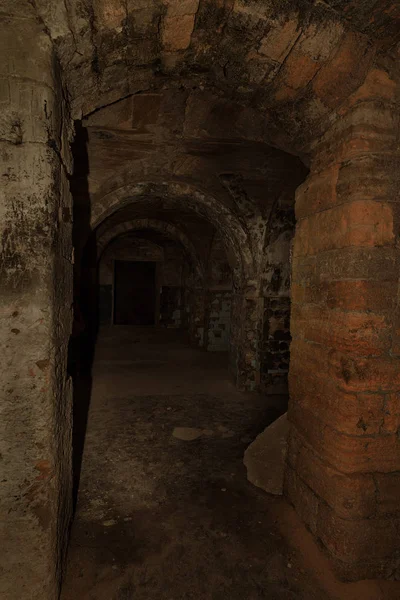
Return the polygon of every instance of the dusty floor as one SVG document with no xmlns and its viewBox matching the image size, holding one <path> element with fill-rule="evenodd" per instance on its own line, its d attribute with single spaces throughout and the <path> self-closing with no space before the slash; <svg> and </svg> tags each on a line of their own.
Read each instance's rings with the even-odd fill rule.
<svg viewBox="0 0 400 600">
<path fill-rule="evenodd" d="M 308 559 L 316 552 L 312 541 L 308 538 L 307 560 L 295 546 L 290 547 L 282 532 L 282 523 L 303 541 L 307 535 L 283 501 L 268 495 L 248 483 L 242 460 L 244 450 L 262 429 L 278 415 L 277 400 L 239 393 L 229 379 L 225 356 L 190 349 L 180 335 L 170 330 L 114 328 L 102 330 L 99 337 L 93 370 L 93 382 L 77 510 L 72 532 L 67 571 L 61 600 L 252 600 L 264 598 L 270 600 L 327 600 L 332 598 L 366 600 L 390 598 L 379 586 L 355 587 L 336 583 L 320 560 L 310 566 Z M 201 437 L 188 441 L 173 437 L 175 427 L 200 428 Z"/>
</svg>

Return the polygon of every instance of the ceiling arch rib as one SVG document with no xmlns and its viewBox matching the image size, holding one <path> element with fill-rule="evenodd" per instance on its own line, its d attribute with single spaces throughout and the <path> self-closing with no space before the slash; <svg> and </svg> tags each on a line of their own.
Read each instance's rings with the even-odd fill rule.
<svg viewBox="0 0 400 600">
<path fill-rule="evenodd" d="M 198 256 L 194 246 L 186 234 L 173 224 L 168 222 L 154 219 L 143 218 L 123 222 L 116 224 L 102 232 L 97 238 L 97 257 L 99 259 L 106 248 L 113 240 L 121 235 L 138 231 L 148 230 L 149 229 L 163 234 L 168 238 L 175 241 L 179 241 L 190 259 L 199 276 L 204 277 L 204 268 Z"/>
<path fill-rule="evenodd" d="M 295 2 L 271 0 L 195 0 L 183 2 L 175 0 L 142 0 L 138 2 L 118 0 L 88 0 L 83 3 L 76 0 L 54 0 L 51 11 L 46 0 L 38 0 L 35 5 L 52 38 L 57 40 L 57 49 L 71 101 L 73 117 L 78 119 L 128 96 L 163 87 L 167 80 L 177 88 L 213 90 L 220 96 L 233 99 L 243 106 L 250 106 L 258 112 L 257 122 L 266 121 L 278 146 L 289 138 L 293 152 L 303 151 L 335 119 L 340 118 L 340 104 L 363 83 L 369 70 L 385 55 L 396 57 L 396 48 L 400 40 L 400 7 L 392 0 L 299 0 Z"/>
<path fill-rule="evenodd" d="M 253 278 L 255 272 L 254 263 L 248 232 L 235 214 L 213 196 L 204 193 L 197 188 L 183 182 L 164 182 L 137 182 L 126 185 L 107 194 L 100 199 L 92 206 L 91 225 L 92 230 L 102 226 L 106 219 L 120 209 L 137 204 L 145 204 L 145 211 L 150 213 L 153 207 L 162 202 L 165 207 L 178 207 L 188 209 L 208 220 L 221 235 L 228 255 L 232 259 L 234 271 L 240 276 L 240 280 Z"/>
</svg>

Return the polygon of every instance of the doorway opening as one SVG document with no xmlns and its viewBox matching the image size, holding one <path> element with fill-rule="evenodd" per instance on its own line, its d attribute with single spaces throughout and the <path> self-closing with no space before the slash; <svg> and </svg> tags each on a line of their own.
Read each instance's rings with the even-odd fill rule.
<svg viewBox="0 0 400 600">
<path fill-rule="evenodd" d="M 114 324 L 119 325 L 154 326 L 156 319 L 156 263 L 151 261 L 137 261 L 115 260 L 114 265 L 114 276 L 115 280 L 114 289 Z"/>
</svg>

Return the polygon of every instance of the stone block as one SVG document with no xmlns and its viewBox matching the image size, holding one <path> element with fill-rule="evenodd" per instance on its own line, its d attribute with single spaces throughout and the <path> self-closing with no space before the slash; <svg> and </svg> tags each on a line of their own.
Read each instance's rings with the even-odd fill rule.
<svg viewBox="0 0 400 600">
<path fill-rule="evenodd" d="M 352 94 L 349 97 L 340 111 L 342 113 L 348 111 L 354 104 L 373 99 L 385 100 L 391 102 L 395 102 L 397 85 L 395 81 L 391 78 L 387 72 L 373 67 L 368 73 L 362 85 Z"/>
<path fill-rule="evenodd" d="M 382 393 L 390 392 L 400 388 L 400 371 L 398 367 L 398 360 L 390 357 L 360 357 L 335 351 L 331 351 L 328 356 L 322 350 L 321 357 L 325 354 L 328 371 L 342 389 L 349 391 L 359 392 L 378 391 Z"/>
<path fill-rule="evenodd" d="M 165 49 L 170 52 L 184 50 L 189 47 L 194 26 L 195 16 L 191 14 L 181 16 L 165 17 L 163 22 L 162 33 L 162 42 Z"/>
<path fill-rule="evenodd" d="M 295 208 L 297 220 L 303 218 L 309 215 L 332 207 L 336 205 L 337 201 L 336 187 L 338 179 L 339 169 L 339 165 L 335 164 L 320 172 L 309 176 L 304 183 L 299 186 L 296 191 L 296 201 Z"/>
<path fill-rule="evenodd" d="M 284 495 L 293 505 L 301 520 L 306 524 L 313 534 L 316 534 L 319 508 L 319 502 L 318 498 L 311 489 L 307 486 L 290 466 L 286 464 L 284 480 Z"/>
<path fill-rule="evenodd" d="M 328 106 L 335 106 L 345 99 L 350 94 L 355 91 L 362 82 L 369 68 L 374 55 L 374 50 L 369 45 L 369 41 L 366 35 L 354 32 L 348 32 L 332 58 L 319 71 L 313 81 L 313 88 L 318 97 Z"/>
<path fill-rule="evenodd" d="M 197 12 L 199 5 L 199 0 L 164 0 L 164 2 L 167 6 L 167 17 L 173 17 L 189 15 L 193 15 Z"/>
<path fill-rule="evenodd" d="M 377 508 L 378 514 L 383 515 L 400 515 L 400 473 L 376 473 L 374 476 L 377 487 L 377 499 L 378 497 Z"/>
<path fill-rule="evenodd" d="M 325 282 L 318 288 L 318 298 L 325 303 L 327 307 L 334 309 L 342 309 L 348 311 L 359 311 L 384 312 L 393 310 L 396 300 L 396 292 L 394 282 L 388 281 L 380 281 L 380 282 L 362 280 Z"/>
<path fill-rule="evenodd" d="M 288 20 L 282 25 L 279 23 L 274 23 L 266 36 L 262 38 L 258 52 L 266 57 L 281 64 L 290 51 L 297 39 L 298 35 L 298 20 L 294 18 Z"/>
<path fill-rule="evenodd" d="M 382 432 L 393 433 L 398 433 L 400 430 L 400 392 L 395 392 L 386 395 L 384 403 L 384 414 L 382 428 Z"/>
<path fill-rule="evenodd" d="M 287 414 L 285 413 L 263 431 L 252 443 L 246 450 L 244 457 L 244 463 L 247 469 L 247 479 L 256 486 L 271 494 L 280 495 L 283 493 L 283 486 L 284 468 L 287 445 L 288 427 L 287 418 Z"/>
<path fill-rule="evenodd" d="M 397 187 L 399 182 L 398 173 L 400 166 L 400 160 L 398 156 L 385 154 L 385 155 L 362 156 L 353 158 L 340 166 L 337 183 L 337 194 L 338 202 L 341 203 L 359 199 L 364 200 L 387 201 L 392 202 L 398 200 Z"/>
<path fill-rule="evenodd" d="M 396 519 L 375 518 L 359 520 L 350 520 L 341 518 L 329 507 L 321 502 L 318 515 L 317 534 L 323 543 L 332 555 L 339 558 L 346 563 L 351 563 L 366 559 L 379 559 L 390 558 L 397 550 L 400 521 Z"/>
<path fill-rule="evenodd" d="M 49 36 L 41 30 L 40 24 L 26 19 L 15 19 L 11 27 L 3 27 L 0 42 L 0 74 L 4 76 L 9 76 L 21 79 L 25 78 L 33 83 L 41 84 L 45 85 L 54 90 L 56 86 L 54 79 L 53 66 L 54 68 L 52 42 Z M 23 44 L 20 40 L 24 40 Z"/>
<path fill-rule="evenodd" d="M 400 257 L 398 251 L 392 247 L 373 247 L 367 248 L 353 247 L 333 250 L 330 252 L 319 255 L 315 261 L 314 265 L 315 271 L 318 275 L 318 279 L 322 281 L 353 279 L 372 280 L 376 282 L 387 281 L 396 282 L 400 268 Z M 313 264 L 312 259 L 302 261 L 298 264 L 294 259 L 293 264 L 293 277 L 296 282 L 302 278 L 297 276 L 295 270 L 300 269 L 300 276 L 304 270 L 304 265 Z"/>
<path fill-rule="evenodd" d="M 276 85 L 275 100 L 279 102 L 286 101 L 294 99 L 297 94 L 298 90 L 302 90 L 316 74 L 319 68 L 319 63 L 308 56 L 294 49 L 290 54 L 285 62 Z"/>
</svg>

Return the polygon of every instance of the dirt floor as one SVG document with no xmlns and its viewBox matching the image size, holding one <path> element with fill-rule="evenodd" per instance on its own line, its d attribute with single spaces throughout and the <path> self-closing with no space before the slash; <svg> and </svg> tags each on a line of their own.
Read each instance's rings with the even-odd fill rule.
<svg viewBox="0 0 400 600">
<path fill-rule="evenodd" d="M 242 460 L 245 448 L 279 413 L 280 399 L 240 393 L 233 387 L 227 369 L 225 355 L 208 353 L 189 348 L 182 336 L 171 330 L 141 329 L 115 327 L 102 330 L 97 343 L 77 508 L 72 534 L 62 600 L 252 600 L 264 598 L 270 600 L 386 600 L 400 596 L 374 582 L 347 585 L 338 583 L 309 535 L 283 500 L 266 494 L 248 483 Z M 79 438 L 83 433 L 84 418 L 82 409 L 75 442 L 79 450 Z M 90 392 L 87 380 L 81 388 Z"/>
</svg>

